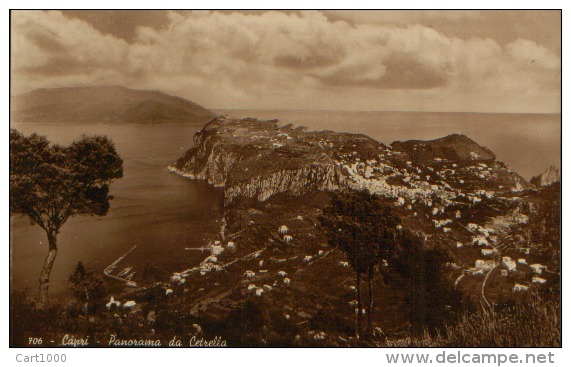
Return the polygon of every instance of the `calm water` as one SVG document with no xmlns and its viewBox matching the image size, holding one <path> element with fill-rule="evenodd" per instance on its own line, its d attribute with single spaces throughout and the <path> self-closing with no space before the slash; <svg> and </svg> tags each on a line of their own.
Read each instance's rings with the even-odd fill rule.
<svg viewBox="0 0 571 367">
<path fill-rule="evenodd" d="M 450 113 L 360 112 L 330 111 L 282 111 L 217 110 L 216 112 L 238 117 L 255 117 L 261 119 L 278 119 L 283 123 L 292 123 L 305 126 L 312 130 L 321 130 L 326 129 L 340 132 L 363 133 L 388 145 L 397 140 L 408 140 L 412 139 L 427 140 L 434 139 L 454 133 L 463 133 L 481 145 L 488 147 L 496 154 L 498 159 L 506 163 L 527 180 L 543 171 L 551 165 L 560 166 L 561 143 L 560 138 L 560 115 L 504 114 Z"/>
<path fill-rule="evenodd" d="M 102 270 L 134 245 L 139 246 L 128 259 L 135 268 L 149 261 L 169 271 L 178 270 L 196 262 L 198 253 L 184 250 L 184 248 L 201 246 L 210 234 L 216 233 L 221 206 L 221 192 L 203 183 L 189 180 L 168 172 L 165 168 L 192 145 L 192 137 L 199 127 L 134 125 L 112 126 L 74 126 L 28 125 L 13 126 L 27 135 L 33 132 L 45 135 L 53 142 L 68 144 L 84 134 L 106 134 L 112 138 L 120 155 L 124 161 L 124 177 L 114 182 L 111 187 L 111 193 L 114 197 L 108 215 L 100 218 L 86 217 L 71 218 L 63 227 L 59 237 L 59 251 L 52 273 L 52 281 L 50 287 L 52 294 L 65 294 L 68 285 L 67 279 L 79 260 L 98 270 Z M 28 220 L 17 218 L 12 220 L 11 227 L 12 284 L 16 289 L 27 287 L 35 293 L 38 276 L 47 251 L 46 236 L 38 226 L 30 226 Z"/>
<path fill-rule="evenodd" d="M 197 253 L 184 251 L 185 247 L 202 246 L 218 229 L 221 206 L 221 192 L 203 183 L 185 179 L 167 172 L 166 167 L 192 145 L 192 137 L 199 127 L 178 125 L 160 126 L 141 125 L 89 126 L 84 125 L 66 126 L 28 124 L 12 126 L 27 134 L 37 132 L 60 144 L 67 144 L 85 134 L 106 134 L 112 138 L 124 162 L 124 177 L 111 185 L 113 198 L 108 216 L 100 218 L 83 217 L 70 219 L 63 228 L 59 238 L 60 248 L 52 274 L 51 293 L 58 295 L 66 295 L 67 279 L 79 260 L 100 271 L 134 245 L 139 245 L 128 261 L 136 267 L 149 260 L 171 272 L 197 263 Z M 364 133 L 386 144 L 397 140 L 438 138 L 451 133 L 463 133 L 495 152 L 499 159 L 507 163 L 527 179 L 551 165 L 560 165 L 560 115 L 531 115 L 424 113 L 297 111 L 217 111 L 240 117 L 275 118 L 317 130 L 327 129 L 343 132 Z M 37 280 L 47 249 L 45 234 L 36 226 L 31 227 L 25 219 L 14 218 L 12 222 L 11 242 L 12 286 L 17 289 L 28 287 L 35 292 Z"/>
</svg>

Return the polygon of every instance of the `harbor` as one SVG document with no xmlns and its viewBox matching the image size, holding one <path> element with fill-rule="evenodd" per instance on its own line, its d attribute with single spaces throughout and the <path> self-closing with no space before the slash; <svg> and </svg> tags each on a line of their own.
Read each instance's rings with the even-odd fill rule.
<svg viewBox="0 0 571 367">
<path fill-rule="evenodd" d="M 123 262 L 128 255 L 138 247 L 135 245 L 123 255 L 118 258 L 112 263 L 103 270 L 104 274 L 106 277 L 125 284 L 128 287 L 134 288 L 138 288 L 138 284 L 134 281 L 131 280 L 135 274 L 132 266 L 128 266 L 123 269 L 116 275 L 112 274 L 117 268 L 121 262 Z"/>
</svg>

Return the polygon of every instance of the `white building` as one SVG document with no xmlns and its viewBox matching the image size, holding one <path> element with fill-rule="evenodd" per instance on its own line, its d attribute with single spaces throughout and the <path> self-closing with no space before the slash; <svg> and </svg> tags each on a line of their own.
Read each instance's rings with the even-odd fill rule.
<svg viewBox="0 0 571 367">
<path fill-rule="evenodd" d="M 221 254 L 224 250 L 224 249 L 220 244 L 216 244 L 216 243 L 211 246 L 211 253 L 213 256 L 217 256 Z M 218 242 L 217 240 L 216 242 Z"/>
<path fill-rule="evenodd" d="M 512 289 L 513 292 L 523 292 L 528 291 L 529 287 L 524 285 L 519 284 L 515 284 L 513 288 Z"/>
<path fill-rule="evenodd" d="M 487 249 L 481 249 L 481 254 L 484 256 L 488 256 L 493 255 L 494 252 L 493 249 L 489 249 L 485 248 Z"/>
<path fill-rule="evenodd" d="M 539 275 L 543 273 L 541 272 L 547 268 L 544 265 L 540 264 L 532 264 L 530 266 L 534 272 L 534 273 Z"/>
<path fill-rule="evenodd" d="M 120 301 L 116 301 L 112 295 L 110 299 L 110 300 L 106 305 L 106 307 L 108 310 L 112 308 L 113 306 L 118 307 L 122 304 L 121 303 Z"/>
<path fill-rule="evenodd" d="M 515 271 L 517 266 L 515 260 L 512 260 L 511 257 L 505 256 L 502 259 L 502 264 L 506 267 L 508 271 Z"/>
<path fill-rule="evenodd" d="M 125 302 L 123 306 L 125 308 L 131 308 L 135 306 L 136 304 L 136 302 L 132 300 Z"/>
</svg>

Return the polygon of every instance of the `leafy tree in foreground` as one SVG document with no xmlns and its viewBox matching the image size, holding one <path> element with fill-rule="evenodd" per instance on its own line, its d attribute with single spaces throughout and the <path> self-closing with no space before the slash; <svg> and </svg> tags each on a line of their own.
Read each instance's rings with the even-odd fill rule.
<svg viewBox="0 0 571 367">
<path fill-rule="evenodd" d="M 362 274 L 367 275 L 368 285 L 368 311 L 367 328 L 370 333 L 372 328 L 373 298 L 373 279 L 379 266 L 383 260 L 388 260 L 394 251 L 397 227 L 400 222 L 399 218 L 394 215 L 390 207 L 382 203 L 380 199 L 365 192 L 349 192 L 332 195 L 331 205 L 325 208 L 321 219 L 331 246 L 340 246 L 345 253 L 356 274 L 357 302 L 357 328 L 356 333 L 357 337 L 362 336 L 362 324 L 361 320 L 363 312 L 362 302 L 361 279 Z"/>
<path fill-rule="evenodd" d="M 36 224 L 47 233 L 49 250 L 39 277 L 38 307 L 44 308 L 48 300 L 48 294 L 50 274 L 56 257 L 58 248 L 57 237 L 62 227 L 70 217 L 80 215 L 102 216 L 107 214 L 110 200 L 109 185 L 115 179 L 121 178 L 123 173 L 122 160 L 118 155 L 112 142 L 105 136 L 84 137 L 66 147 L 51 144 L 45 137 L 34 134 L 27 137 L 12 128 L 10 134 L 10 214 L 18 214 L 29 218 L 32 225 Z"/>
</svg>

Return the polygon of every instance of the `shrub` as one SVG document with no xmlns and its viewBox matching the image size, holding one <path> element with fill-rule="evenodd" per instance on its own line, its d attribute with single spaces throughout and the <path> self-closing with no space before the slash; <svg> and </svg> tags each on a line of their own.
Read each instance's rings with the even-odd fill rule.
<svg viewBox="0 0 571 367">
<path fill-rule="evenodd" d="M 102 277 L 92 269 L 86 269 L 82 263 L 83 262 L 78 262 L 75 270 L 69 279 L 72 293 L 75 298 L 82 302 L 96 302 L 101 301 L 108 291 L 106 284 Z"/>
<path fill-rule="evenodd" d="M 447 326 L 444 332 L 433 335 L 427 332 L 420 336 L 416 337 L 409 336 L 397 339 L 391 339 L 379 345 L 386 347 L 481 347 L 559 347 L 561 343 L 560 302 L 556 300 L 545 300 L 536 294 L 532 294 L 529 303 L 525 305 L 506 307 L 498 311 L 488 312 L 481 310 L 471 313 L 466 312 L 457 319 L 455 324 Z"/>
<path fill-rule="evenodd" d="M 560 304 L 556 300 L 545 301 L 536 295 L 532 295 L 530 302 L 526 305 L 510 307 L 497 312 L 487 312 L 479 311 L 472 314 L 465 314 L 461 316 L 456 324 L 446 328 L 447 339 L 446 344 L 450 346 L 463 347 L 559 347 L 561 342 Z"/>
<path fill-rule="evenodd" d="M 167 272 L 153 264 L 147 261 L 144 266 L 141 274 L 141 278 L 143 282 L 148 283 L 153 283 L 163 281 L 167 275 Z"/>
</svg>

